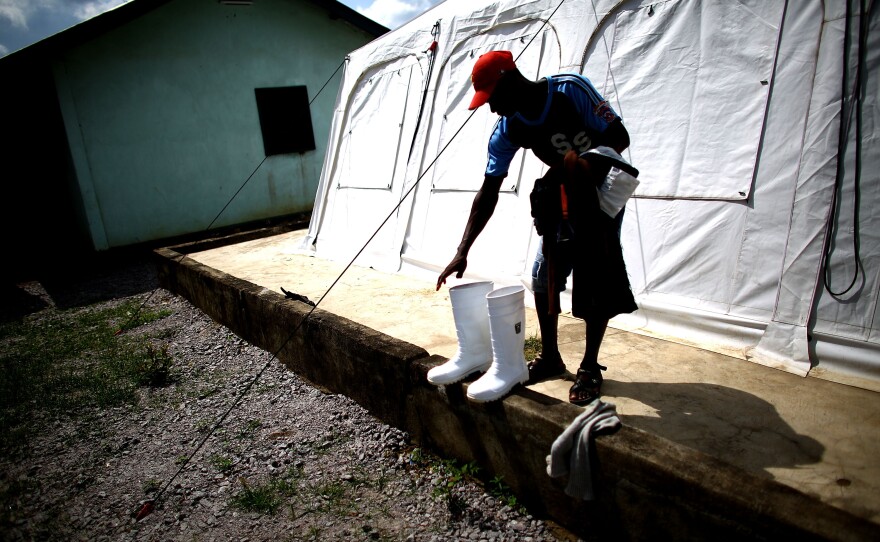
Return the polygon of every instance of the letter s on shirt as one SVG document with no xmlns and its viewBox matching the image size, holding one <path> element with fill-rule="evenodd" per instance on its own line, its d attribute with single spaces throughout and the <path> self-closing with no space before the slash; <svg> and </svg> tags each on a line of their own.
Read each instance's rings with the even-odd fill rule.
<svg viewBox="0 0 880 542">
<path fill-rule="evenodd" d="M 592 141 L 585 131 L 581 131 L 575 135 L 571 144 L 568 140 L 566 134 L 560 133 L 555 134 L 550 138 L 553 146 L 560 155 L 564 155 L 570 150 L 577 150 L 578 153 L 586 152 L 590 148 Z"/>
</svg>

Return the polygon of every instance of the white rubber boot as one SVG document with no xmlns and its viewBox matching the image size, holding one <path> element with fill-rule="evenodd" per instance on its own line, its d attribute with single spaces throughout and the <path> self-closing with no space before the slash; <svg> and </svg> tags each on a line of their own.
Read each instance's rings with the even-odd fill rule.
<svg viewBox="0 0 880 542">
<path fill-rule="evenodd" d="M 458 341 L 458 350 L 455 356 L 447 362 L 430 370 L 427 375 L 427 380 L 432 384 L 440 386 L 451 384 L 459 381 L 475 371 L 485 371 L 491 366 L 492 356 L 486 295 L 494 289 L 493 282 L 476 282 L 452 287 L 449 292 Z"/>
<path fill-rule="evenodd" d="M 511 286 L 495 290 L 487 295 L 493 359 L 491 367 L 485 374 L 469 386 L 467 392 L 468 399 L 478 402 L 486 402 L 499 399 L 511 391 L 515 385 L 527 382 L 529 376 L 523 350 L 525 337 L 525 321 L 524 290 L 523 286 Z"/>
</svg>

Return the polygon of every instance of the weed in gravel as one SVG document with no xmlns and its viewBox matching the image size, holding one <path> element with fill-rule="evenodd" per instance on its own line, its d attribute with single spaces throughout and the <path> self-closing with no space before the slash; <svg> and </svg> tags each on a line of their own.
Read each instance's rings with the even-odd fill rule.
<svg viewBox="0 0 880 542">
<path fill-rule="evenodd" d="M 386 488 L 390 478 L 387 473 L 384 469 L 380 469 L 375 483 L 376 484 L 376 488 L 380 493 L 384 492 L 385 488 Z"/>
<path fill-rule="evenodd" d="M 198 433 L 204 434 L 209 432 L 214 424 L 214 420 L 207 418 L 202 418 L 195 423 L 195 428 Z"/>
<path fill-rule="evenodd" d="M 166 309 L 155 311 L 148 310 L 138 306 L 132 310 L 131 302 L 124 305 L 126 309 L 124 316 L 128 318 L 119 326 L 118 330 L 124 332 L 166 317 L 173 313 Z M 133 303 L 138 304 L 135 300 Z"/>
<path fill-rule="evenodd" d="M 229 458 L 225 456 L 214 454 L 216 455 L 211 456 L 210 461 L 211 465 L 219 472 L 224 474 L 230 471 L 234 465 L 233 461 Z"/>
<path fill-rule="evenodd" d="M 326 500 L 329 506 L 335 508 L 341 503 L 346 493 L 346 490 L 343 484 L 338 481 L 329 481 L 316 488 L 316 493 Z"/>
<path fill-rule="evenodd" d="M 218 394 L 223 391 L 223 387 L 217 384 L 213 383 L 209 383 L 208 386 L 195 390 L 188 394 L 188 398 L 196 398 L 200 400 L 206 399 Z"/>
<path fill-rule="evenodd" d="M 352 474 L 347 475 L 349 476 L 342 478 L 353 487 L 363 486 L 372 484 L 372 481 L 368 472 L 362 466 L 355 466 Z M 385 473 L 384 469 L 379 469 L 379 479 L 385 479 Z M 380 485 L 377 479 L 376 486 Z M 385 481 L 383 480 L 382 485 L 384 486 Z"/>
<path fill-rule="evenodd" d="M 238 478 L 243 488 L 241 492 L 232 497 L 232 505 L 242 510 L 267 514 L 273 514 L 286 501 L 297 494 L 300 490 L 299 483 L 303 473 L 301 468 L 293 467 L 281 476 L 274 477 L 267 482 L 256 485 L 252 485 L 243 477 Z"/>
<path fill-rule="evenodd" d="M 503 504 L 515 510 L 525 511 L 525 509 L 518 501 L 516 497 L 512 492 L 509 486 L 503 481 L 503 477 L 499 476 L 494 476 L 488 483 L 488 489 L 490 495 L 491 495 Z"/>
<path fill-rule="evenodd" d="M 381 516 L 387 518 L 392 518 L 393 516 L 390 506 L 387 502 L 381 502 L 376 505 L 378 511 Z"/>
<path fill-rule="evenodd" d="M 542 344 L 541 339 L 536 335 L 526 338 L 524 344 L 524 354 L 526 361 L 533 361 L 542 350 Z"/>
<path fill-rule="evenodd" d="M 161 481 L 154 479 L 149 479 L 144 481 L 142 485 L 142 489 L 143 493 L 148 495 L 156 492 L 160 489 L 161 485 Z"/>
<path fill-rule="evenodd" d="M 235 432 L 234 438 L 238 440 L 252 440 L 256 431 L 262 427 L 262 421 L 255 419 L 249 420 Z"/>
<path fill-rule="evenodd" d="M 422 466 L 426 459 L 426 457 L 421 448 L 416 447 L 412 449 L 409 455 L 409 462 L 413 465 L 418 466 Z"/>
<path fill-rule="evenodd" d="M 303 471 L 301 467 L 292 467 L 283 475 L 273 480 L 273 486 L 280 496 L 285 497 L 291 497 L 295 495 L 299 492 L 299 483 L 303 475 Z"/>
<path fill-rule="evenodd" d="M 158 387 L 164 387 L 172 383 L 177 380 L 177 376 L 173 372 L 174 363 L 173 358 L 168 352 L 168 345 L 164 345 L 157 347 L 149 343 L 145 347 L 145 356 L 140 359 L 134 361 L 132 369 L 133 374 L 137 383 L 143 386 Z"/>
<path fill-rule="evenodd" d="M 281 499 L 271 484 L 263 484 L 252 487 L 244 477 L 239 479 L 243 487 L 243 491 L 233 497 L 232 504 L 242 510 L 267 514 L 273 514 L 282 503 Z"/>
<path fill-rule="evenodd" d="M 459 467 L 457 459 L 441 460 L 434 469 L 439 476 L 439 481 L 432 491 L 432 495 L 436 498 L 444 498 L 448 500 L 457 486 L 466 480 L 475 480 L 480 468 L 475 462 L 466 463 Z"/>
<path fill-rule="evenodd" d="M 332 431 L 320 438 L 312 445 L 311 450 L 319 457 L 328 454 L 335 447 L 343 446 L 344 445 L 351 440 L 351 436 Z"/>
</svg>

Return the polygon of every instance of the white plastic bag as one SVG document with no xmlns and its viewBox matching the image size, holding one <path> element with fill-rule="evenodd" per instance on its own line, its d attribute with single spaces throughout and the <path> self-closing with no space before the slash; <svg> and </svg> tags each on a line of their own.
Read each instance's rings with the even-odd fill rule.
<svg viewBox="0 0 880 542">
<path fill-rule="evenodd" d="M 612 167 L 607 176 L 605 181 L 597 190 L 600 207 L 605 213 L 611 217 L 616 217 L 625 206 L 627 202 L 633 194 L 640 183 L 635 177 L 620 169 Z"/>
</svg>

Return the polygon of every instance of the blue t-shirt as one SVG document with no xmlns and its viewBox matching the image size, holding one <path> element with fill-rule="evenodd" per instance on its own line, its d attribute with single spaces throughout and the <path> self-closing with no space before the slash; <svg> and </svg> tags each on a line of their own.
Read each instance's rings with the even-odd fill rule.
<svg viewBox="0 0 880 542">
<path fill-rule="evenodd" d="M 588 79 L 578 74 L 562 74 L 546 78 L 548 89 L 547 100 L 539 119 L 528 120 L 517 113 L 510 117 L 500 117 L 489 140 L 486 176 L 506 177 L 512 158 L 520 148 L 530 149 L 544 163 L 551 167 L 562 165 L 563 158 L 568 150 L 575 150 L 579 154 L 597 146 L 606 144 L 604 134 L 609 125 L 619 117 L 598 92 Z"/>
</svg>

